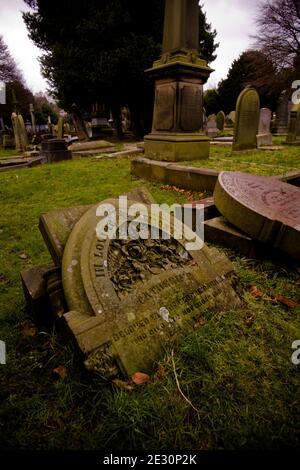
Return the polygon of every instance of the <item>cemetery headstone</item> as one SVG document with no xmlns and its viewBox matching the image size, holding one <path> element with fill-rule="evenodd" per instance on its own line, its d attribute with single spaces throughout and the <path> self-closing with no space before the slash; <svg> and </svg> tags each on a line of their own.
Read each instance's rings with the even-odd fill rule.
<svg viewBox="0 0 300 470">
<path fill-rule="evenodd" d="M 296 105 L 293 105 L 293 106 L 290 113 L 290 119 L 287 138 L 285 143 L 288 144 L 296 145 L 300 145 L 300 104 Z"/>
<path fill-rule="evenodd" d="M 211 138 L 215 137 L 219 135 L 220 131 L 217 126 L 217 119 L 215 114 L 208 116 L 206 132 L 209 137 Z"/>
<path fill-rule="evenodd" d="M 71 159 L 72 157 L 71 151 L 68 150 L 66 141 L 63 139 L 47 139 L 42 141 L 41 146 L 41 153 L 40 155 L 46 158 L 48 163 L 58 162 L 64 160 Z"/>
<path fill-rule="evenodd" d="M 264 146 L 268 146 L 272 145 L 272 135 L 270 131 L 271 120 L 272 118 L 272 113 L 270 109 L 266 108 L 262 108 L 260 111 L 259 126 L 257 138 L 257 146 L 259 147 Z"/>
<path fill-rule="evenodd" d="M 65 314 L 64 318 L 85 357 L 85 363 L 88 368 L 105 376 L 115 375 L 119 372 L 129 376 L 138 371 L 150 372 L 162 352 L 164 344 L 176 341 L 183 334 L 192 331 L 197 320 L 207 309 L 216 310 L 240 306 L 241 302 L 233 289 L 232 278 L 232 267 L 225 256 L 216 250 L 211 251 L 205 247 L 199 251 L 190 251 L 186 250 L 183 240 L 105 240 L 97 240 L 96 227 L 99 221 L 94 207 L 85 213 L 74 228 L 67 242 L 63 256 L 62 273 L 64 292 L 70 312 Z M 118 200 L 109 201 L 117 210 Z"/>
<path fill-rule="evenodd" d="M 223 132 L 225 124 L 225 119 L 226 117 L 224 112 L 223 111 L 219 111 L 217 114 L 216 119 L 217 124 L 217 128 L 222 132 Z"/>
<path fill-rule="evenodd" d="M 256 149 L 257 145 L 256 137 L 258 130 L 260 106 L 260 100 L 257 92 L 254 88 L 248 87 L 241 92 L 238 98 L 237 102 L 235 122 L 234 133 L 234 137 L 232 151 L 242 151 Z"/>
<path fill-rule="evenodd" d="M 232 224 L 253 238 L 280 250 L 292 257 L 300 260 L 300 189 L 294 186 L 269 177 L 265 177 L 237 172 L 221 172 L 218 178 L 214 193 L 215 204 L 220 213 Z"/>
<path fill-rule="evenodd" d="M 22 150 L 22 145 L 21 136 L 20 125 L 17 113 L 13 112 L 11 116 L 12 123 L 14 135 L 15 143 L 15 145 L 17 152 L 21 152 Z"/>
<path fill-rule="evenodd" d="M 63 139 L 64 135 L 64 119 L 61 115 L 58 120 L 57 129 L 57 138 L 59 139 Z"/>
<path fill-rule="evenodd" d="M 275 129 L 274 130 L 275 134 L 284 135 L 286 135 L 288 130 L 289 120 L 289 95 L 286 91 L 284 92 L 283 92 L 278 101 L 277 107 L 276 110 Z"/>
<path fill-rule="evenodd" d="M 60 264 L 62 256 L 62 279 L 64 295 L 67 302 L 67 310 L 62 309 L 61 294 L 54 294 L 60 308 L 56 311 L 61 323 L 65 323 L 82 354 L 87 368 L 106 377 L 115 376 L 119 374 L 130 376 L 138 371 L 150 373 L 163 353 L 165 345 L 175 344 L 186 334 L 194 330 L 199 319 L 208 311 L 217 311 L 240 307 L 243 303 L 235 289 L 237 279 L 232 265 L 226 256 L 214 248 L 203 247 L 199 250 L 189 250 L 186 245 L 188 233 L 179 241 L 172 236 L 168 239 L 131 239 L 98 239 L 96 228 L 103 219 L 97 212 L 98 204 L 81 210 L 64 209 L 59 215 L 43 216 L 48 240 L 58 248 L 55 252 L 55 260 Z M 150 204 L 152 200 L 141 195 L 128 195 L 128 208 L 137 201 Z M 145 218 L 142 223 L 143 229 L 156 229 L 161 235 L 161 224 Z M 119 213 L 119 199 L 109 199 L 100 204 L 108 203 Z M 173 218 L 170 225 L 171 235 L 178 221 Z M 132 219 L 127 219 L 121 225 L 127 228 Z M 53 278 L 50 286 L 59 282 Z M 54 221 L 55 217 L 59 217 L 59 225 Z"/>
</svg>

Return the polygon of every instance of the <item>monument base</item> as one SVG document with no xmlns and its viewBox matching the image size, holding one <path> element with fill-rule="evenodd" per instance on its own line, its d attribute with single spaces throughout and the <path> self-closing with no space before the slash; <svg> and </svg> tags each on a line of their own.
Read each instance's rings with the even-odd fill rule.
<svg viewBox="0 0 300 470">
<path fill-rule="evenodd" d="M 155 160 L 172 161 L 184 161 L 204 159 L 209 158 L 210 140 L 208 137 L 202 134 L 170 134 L 166 135 L 156 134 L 150 134 L 145 137 L 145 156 L 150 159 Z"/>
<path fill-rule="evenodd" d="M 273 144 L 272 138 L 272 134 L 258 134 L 257 137 L 257 146 L 258 148 L 264 146 L 272 146 Z"/>
</svg>

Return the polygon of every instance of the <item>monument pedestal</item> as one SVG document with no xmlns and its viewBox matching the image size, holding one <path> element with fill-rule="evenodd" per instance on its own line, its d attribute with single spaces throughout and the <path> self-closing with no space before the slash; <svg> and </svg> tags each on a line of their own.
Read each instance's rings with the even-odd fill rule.
<svg viewBox="0 0 300 470">
<path fill-rule="evenodd" d="M 145 137 L 145 152 L 148 158 L 155 160 L 173 161 L 177 161 L 205 159 L 209 157 L 210 140 L 207 136 L 199 134 L 172 134 L 164 135 L 152 133 Z"/>
<path fill-rule="evenodd" d="M 211 71 L 204 60 L 186 51 L 177 52 L 173 54 L 165 54 L 159 61 L 155 62 L 153 68 L 147 71 L 155 80 L 155 96 L 152 131 L 149 135 L 145 136 L 145 153 L 148 158 L 158 160 L 172 161 L 204 159 L 209 157 L 209 138 L 203 133 L 203 86 Z"/>
</svg>

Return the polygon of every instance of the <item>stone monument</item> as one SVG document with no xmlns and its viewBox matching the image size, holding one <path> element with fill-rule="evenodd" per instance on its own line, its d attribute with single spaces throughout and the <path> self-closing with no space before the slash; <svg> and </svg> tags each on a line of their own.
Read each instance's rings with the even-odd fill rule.
<svg viewBox="0 0 300 470">
<path fill-rule="evenodd" d="M 222 132 L 223 132 L 225 124 L 225 119 L 226 117 L 224 112 L 223 111 L 219 111 L 217 114 L 216 119 L 217 124 L 217 128 Z"/>
<path fill-rule="evenodd" d="M 217 118 L 215 114 L 213 114 L 209 116 L 207 120 L 206 133 L 209 136 L 207 137 L 213 138 L 219 135 L 220 131 L 217 126 Z"/>
<path fill-rule="evenodd" d="M 290 115 L 290 119 L 287 138 L 285 144 L 292 145 L 300 145 L 300 104 L 296 105 L 293 105 L 291 109 Z"/>
<path fill-rule="evenodd" d="M 279 98 L 276 110 L 276 117 L 275 122 L 274 133 L 280 135 L 286 135 L 288 131 L 289 119 L 289 110 L 290 112 L 289 105 L 290 105 L 289 100 L 289 93 L 286 91 L 284 91 Z"/>
<path fill-rule="evenodd" d="M 200 59 L 199 52 L 199 8 L 197 0 L 166 0 L 165 7 L 165 14 L 162 57 L 154 63 L 152 68 L 146 71 L 151 76 L 155 79 L 155 97 L 152 130 L 151 134 L 145 136 L 145 152 L 147 157 L 153 159 L 171 161 L 199 159 L 209 157 L 209 140 L 203 131 L 203 86 L 212 71 L 208 66 L 205 60 Z"/>
<path fill-rule="evenodd" d="M 108 378 L 121 374 L 129 377 L 137 371 L 150 373 L 163 353 L 165 344 L 176 344 L 183 335 L 193 331 L 202 315 L 207 311 L 217 311 L 242 307 L 242 302 L 235 289 L 237 280 L 232 265 L 226 256 L 214 248 L 204 247 L 198 250 L 191 250 L 187 247 L 185 236 L 179 240 L 172 235 L 167 239 L 163 239 L 161 223 L 143 218 L 142 228 L 150 233 L 153 228 L 161 235 L 157 238 L 126 238 L 103 239 L 98 237 L 96 227 L 104 221 L 97 205 L 58 210 L 42 216 L 40 227 L 57 267 L 44 276 L 46 292 L 52 292 L 53 315 L 67 328 L 78 347 L 87 368 Z M 143 202 L 149 211 L 152 199 L 145 191 L 136 190 L 127 196 L 128 208 L 137 202 Z M 119 215 L 120 199 L 108 199 L 100 204 L 109 204 Z M 117 219 L 117 235 L 133 220 L 127 217 L 122 223 Z M 29 276 L 23 272 L 22 277 L 25 292 L 30 293 Z M 169 233 L 173 234 L 178 220 L 172 217 Z M 57 277 L 61 271 L 62 275 L 63 294 L 58 292 L 61 281 Z M 63 296 L 68 304 L 64 305 Z"/>
<path fill-rule="evenodd" d="M 64 139 L 50 139 L 42 141 L 40 155 L 46 158 L 48 163 L 58 162 L 63 160 L 67 160 L 72 158 L 72 154 L 70 150 L 68 150 L 67 143 Z"/>
<path fill-rule="evenodd" d="M 243 151 L 257 149 L 257 144 L 256 137 L 258 130 L 260 106 L 260 101 L 258 93 L 254 88 L 246 87 L 240 94 L 237 101 L 234 134 L 232 151 Z"/>
<path fill-rule="evenodd" d="M 222 172 L 219 176 L 214 193 L 214 199 L 217 209 L 229 222 L 256 240 L 268 244 L 274 248 L 278 249 L 292 257 L 300 260 L 300 189 L 292 185 L 271 178 L 236 172 Z"/>
<path fill-rule="evenodd" d="M 262 108 L 260 111 L 259 126 L 257 138 L 257 145 L 258 147 L 265 146 L 271 146 L 272 144 L 272 135 L 270 129 L 271 122 L 272 116 L 272 112 L 270 109 L 266 108 Z"/>
</svg>

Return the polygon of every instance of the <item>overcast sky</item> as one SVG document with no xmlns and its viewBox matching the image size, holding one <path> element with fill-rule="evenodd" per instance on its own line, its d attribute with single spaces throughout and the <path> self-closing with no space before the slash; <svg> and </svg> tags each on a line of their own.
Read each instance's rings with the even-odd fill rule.
<svg viewBox="0 0 300 470">
<path fill-rule="evenodd" d="M 239 54 L 250 46 L 251 42 L 250 35 L 254 33 L 255 27 L 254 20 L 258 5 L 263 0 L 201 0 L 207 15 L 207 19 L 218 32 L 217 41 L 221 44 L 217 51 L 218 57 L 211 65 L 215 70 L 208 83 L 209 87 L 216 86 L 221 79 L 226 77 L 229 68 L 233 60 L 237 58 Z M 21 11 L 28 10 L 23 0 L 0 0 L 0 32 L 4 37 L 4 39 L 23 74 L 28 86 L 35 92 L 42 91 L 46 91 L 46 82 L 41 75 L 38 60 L 40 52 L 32 43 L 27 36 L 27 31 L 22 19 Z"/>
</svg>

